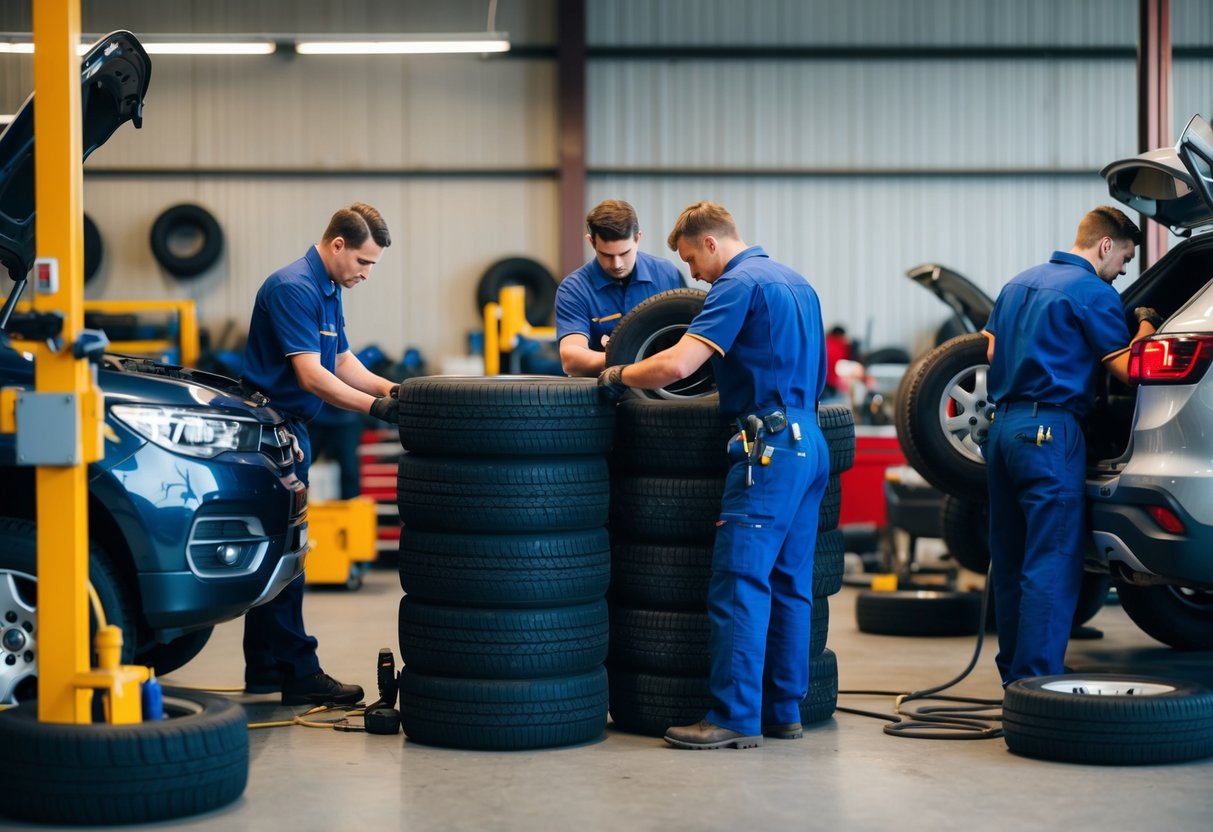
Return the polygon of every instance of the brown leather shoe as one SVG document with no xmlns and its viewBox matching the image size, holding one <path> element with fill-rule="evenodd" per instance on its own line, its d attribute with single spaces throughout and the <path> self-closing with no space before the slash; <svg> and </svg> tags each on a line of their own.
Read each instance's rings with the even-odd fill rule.
<svg viewBox="0 0 1213 832">
<path fill-rule="evenodd" d="M 723 748 L 743 749 L 763 746 L 763 736 L 747 736 L 735 731 L 715 725 L 705 719 L 694 725 L 670 727 L 664 737 L 665 741 L 675 748 L 694 750 L 711 750 Z"/>
<path fill-rule="evenodd" d="M 797 722 L 796 723 L 776 724 L 767 724 L 762 726 L 763 735 L 766 737 L 789 740 L 794 739 L 798 739 L 803 737 L 803 728 L 801 723 Z"/>
</svg>

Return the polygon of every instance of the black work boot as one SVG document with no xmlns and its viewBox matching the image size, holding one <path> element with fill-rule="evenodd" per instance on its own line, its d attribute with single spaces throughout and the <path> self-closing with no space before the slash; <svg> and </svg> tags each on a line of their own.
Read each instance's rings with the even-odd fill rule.
<svg viewBox="0 0 1213 832">
<path fill-rule="evenodd" d="M 282 682 L 282 703 L 288 705 L 355 704 L 363 698 L 363 689 L 358 685 L 344 685 L 322 671 L 312 675 L 300 677 L 285 677 Z"/>
<path fill-rule="evenodd" d="M 705 719 L 693 725 L 668 728 L 664 737 L 665 741 L 675 748 L 693 750 L 713 750 L 723 748 L 743 749 L 763 746 L 763 739 L 762 735 L 750 736 L 713 724 Z"/>
</svg>

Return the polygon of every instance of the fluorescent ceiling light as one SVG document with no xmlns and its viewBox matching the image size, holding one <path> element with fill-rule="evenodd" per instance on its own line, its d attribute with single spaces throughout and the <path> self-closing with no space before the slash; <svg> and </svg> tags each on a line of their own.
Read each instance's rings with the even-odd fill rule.
<svg viewBox="0 0 1213 832">
<path fill-rule="evenodd" d="M 351 37 L 342 36 L 320 39 L 299 39 L 294 48 L 300 54 L 327 55 L 392 54 L 441 54 L 507 52 L 510 47 L 507 34 L 498 32 L 486 32 L 473 34 L 441 34 L 409 36 L 403 39 L 389 40 L 377 35 Z"/>
<path fill-rule="evenodd" d="M 218 36 L 201 38 L 190 36 L 168 36 L 141 38 L 140 42 L 148 54 L 205 55 L 262 55 L 275 53 L 276 43 L 272 40 Z M 35 51 L 31 40 L 10 39 L 6 41 L 0 41 L 0 53 L 31 54 Z M 84 56 L 102 36 L 84 36 L 84 41 L 77 48 L 77 53 Z"/>
</svg>

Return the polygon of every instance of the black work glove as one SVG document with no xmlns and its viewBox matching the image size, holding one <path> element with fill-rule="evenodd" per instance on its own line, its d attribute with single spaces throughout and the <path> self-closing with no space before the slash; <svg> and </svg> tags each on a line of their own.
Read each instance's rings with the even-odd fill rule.
<svg viewBox="0 0 1213 832">
<path fill-rule="evenodd" d="M 622 382 L 622 374 L 624 367 L 629 365 L 614 365 L 605 369 L 598 377 L 598 385 L 601 393 L 610 403 L 616 403 L 629 388 Z"/>
<path fill-rule="evenodd" d="M 1134 313 L 1136 320 L 1140 323 L 1144 321 L 1149 322 L 1156 331 L 1163 322 L 1163 318 L 1154 308 L 1142 306 L 1134 309 Z"/>
<path fill-rule="evenodd" d="M 385 396 L 374 399 L 369 411 L 369 415 L 395 426 L 399 426 L 399 418 L 398 416 L 399 404 L 398 400 L 390 396 Z"/>
<path fill-rule="evenodd" d="M 390 398 L 394 400 L 398 400 L 399 396 L 399 392 L 400 384 L 396 384 L 392 385 L 388 394 Z"/>
</svg>

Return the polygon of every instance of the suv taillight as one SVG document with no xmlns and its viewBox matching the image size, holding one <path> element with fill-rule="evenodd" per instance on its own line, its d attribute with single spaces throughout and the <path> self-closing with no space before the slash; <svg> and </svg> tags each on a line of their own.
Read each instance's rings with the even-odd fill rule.
<svg viewBox="0 0 1213 832">
<path fill-rule="evenodd" d="M 1200 380 L 1213 360 L 1213 335 L 1188 335 L 1184 336 L 1167 336 L 1140 340 L 1132 344 L 1129 365 L 1129 377 L 1132 382 L 1140 384 L 1191 384 Z"/>
</svg>

